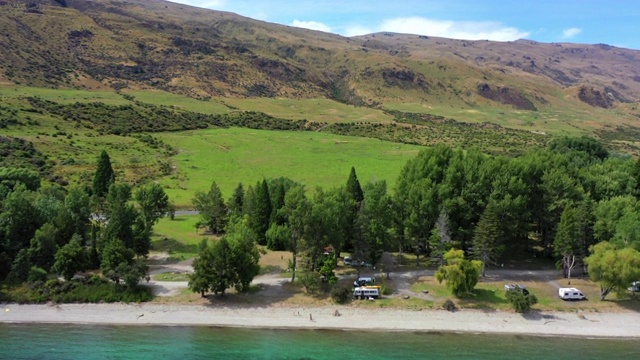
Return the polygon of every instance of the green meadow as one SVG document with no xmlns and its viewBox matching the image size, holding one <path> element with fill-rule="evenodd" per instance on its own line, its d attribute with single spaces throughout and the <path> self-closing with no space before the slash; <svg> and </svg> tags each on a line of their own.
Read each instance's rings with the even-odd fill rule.
<svg viewBox="0 0 640 360">
<path fill-rule="evenodd" d="M 178 149 L 179 153 L 173 159 L 174 173 L 159 180 L 178 207 L 188 208 L 196 191 L 207 191 L 213 181 L 219 185 L 225 197 L 229 197 L 234 188 L 241 182 L 246 187 L 266 178 L 287 177 L 304 184 L 309 190 L 318 186 L 326 188 L 338 186 L 346 183 L 351 166 L 355 167 L 361 183 L 383 180 L 387 181 L 390 191 L 404 164 L 419 152 L 423 147 L 382 141 L 373 139 L 342 136 L 315 132 L 289 132 L 231 128 L 154 134 L 160 139 Z"/>
</svg>

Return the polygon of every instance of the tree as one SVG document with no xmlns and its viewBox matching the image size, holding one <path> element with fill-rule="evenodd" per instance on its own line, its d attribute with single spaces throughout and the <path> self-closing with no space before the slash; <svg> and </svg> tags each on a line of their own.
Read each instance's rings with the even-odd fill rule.
<svg viewBox="0 0 640 360">
<path fill-rule="evenodd" d="M 593 281 L 599 283 L 600 287 L 601 300 L 604 300 L 607 295 L 613 290 L 623 292 L 630 283 L 640 278 L 640 252 L 631 248 L 616 249 L 614 245 L 608 242 L 601 242 L 590 247 L 591 255 L 584 259 L 587 266 L 589 274 L 589 278 Z"/>
<path fill-rule="evenodd" d="M 32 265 L 29 258 L 28 249 L 21 249 L 16 256 L 11 267 L 11 271 L 9 273 L 7 277 L 8 282 L 13 283 L 20 283 L 25 282 L 28 278 L 29 273 Z"/>
<path fill-rule="evenodd" d="M 431 251 L 430 256 L 431 262 L 439 266 L 443 266 L 445 263 L 444 255 L 446 251 L 448 251 L 451 246 L 451 239 L 448 216 L 445 210 L 443 208 L 439 215 L 429 241 Z"/>
<path fill-rule="evenodd" d="M 189 287 L 192 291 L 201 293 L 203 297 L 208 290 L 224 295 L 226 288 L 235 287 L 237 291 L 242 292 L 249 290 L 249 286 L 254 277 L 259 273 L 259 263 L 260 254 L 255 242 L 256 236 L 248 225 L 248 218 L 233 218 L 227 228 L 224 236 L 211 247 L 203 245 L 196 260 L 194 260 L 194 273 L 190 276 Z"/>
<path fill-rule="evenodd" d="M 254 277 L 258 275 L 260 270 L 259 262 L 260 258 L 260 253 L 256 244 L 257 240 L 257 236 L 249 226 L 248 218 L 244 217 L 240 218 L 239 217 L 232 220 L 226 230 L 225 238 L 228 242 L 231 253 L 230 260 L 232 266 L 232 270 L 235 275 L 233 279 L 233 285 L 238 292 L 245 292 L 249 290 L 249 286 Z"/>
<path fill-rule="evenodd" d="M 363 225 L 364 236 L 368 244 L 368 252 L 367 257 L 373 267 L 378 264 L 384 251 L 389 249 L 391 244 L 391 215 L 392 207 L 391 198 L 387 193 L 387 186 L 385 180 L 373 183 L 366 183 L 364 190 L 365 197 L 362 203 L 361 215 L 366 221 Z"/>
<path fill-rule="evenodd" d="M 96 170 L 93 181 L 93 192 L 97 197 L 102 198 L 108 193 L 110 186 L 114 183 L 115 179 L 115 174 L 111 164 L 109 156 L 105 150 L 103 150 L 98 158 Z"/>
<path fill-rule="evenodd" d="M 513 289 L 506 292 L 506 297 L 509 302 L 517 313 L 524 313 L 529 311 L 533 305 L 537 304 L 538 300 L 536 296 L 528 292 L 526 294 L 520 289 Z"/>
<path fill-rule="evenodd" d="M 564 209 L 556 234 L 554 242 L 554 255 L 560 257 L 564 276 L 571 280 L 571 272 L 576 262 L 577 254 L 580 254 L 580 248 L 581 242 L 585 236 L 584 231 L 580 225 L 580 217 L 577 209 L 569 205 Z"/>
<path fill-rule="evenodd" d="M 297 186 L 289 190 L 285 196 L 285 204 L 282 209 L 282 211 L 286 218 L 288 223 L 291 236 L 290 243 L 290 247 L 292 254 L 292 277 L 291 282 L 294 283 L 297 269 L 298 244 L 301 238 L 304 236 L 305 222 L 306 217 L 309 210 L 309 203 L 305 195 L 304 187 L 300 186 Z"/>
<path fill-rule="evenodd" d="M 270 220 L 272 211 L 272 207 L 268 185 L 266 180 L 264 179 L 256 185 L 255 196 L 255 206 L 251 215 L 251 220 L 252 228 L 258 237 L 258 243 L 261 245 L 266 245 L 266 232 L 270 225 Z"/>
<path fill-rule="evenodd" d="M 69 282 L 77 272 L 85 270 L 87 263 L 86 252 L 80 243 L 82 239 L 79 235 L 75 234 L 70 242 L 59 249 L 55 255 L 55 261 L 52 268 L 60 275 L 62 275 Z"/>
<path fill-rule="evenodd" d="M 135 194 L 135 199 L 140 207 L 145 230 L 151 233 L 153 227 L 158 221 L 161 218 L 169 211 L 170 207 L 169 198 L 160 184 L 152 183 L 138 189 Z"/>
<path fill-rule="evenodd" d="M 88 234 L 90 226 L 90 220 L 91 210 L 89 197 L 85 191 L 79 187 L 71 187 L 64 200 L 64 205 L 62 209 L 55 220 L 55 224 L 58 230 L 59 245 L 64 245 L 69 241 L 74 234 L 80 235 L 82 240 L 81 244 L 85 245 L 88 238 Z"/>
<path fill-rule="evenodd" d="M 4 236 L 3 247 L 12 260 L 20 250 L 28 248 L 31 240 L 35 234 L 35 231 L 40 228 L 43 224 L 39 215 L 39 211 L 35 206 L 35 193 L 26 189 L 23 185 L 18 185 L 7 197 L 2 204 L 2 211 L 0 214 L 0 230 Z"/>
<path fill-rule="evenodd" d="M 48 271 L 54 263 L 54 257 L 58 249 L 58 245 L 56 242 L 57 231 L 54 225 L 50 223 L 47 223 L 37 230 L 31 242 L 31 246 L 29 248 L 29 254 L 32 264 Z"/>
<path fill-rule="evenodd" d="M 128 266 L 133 263 L 134 252 L 130 249 L 126 247 L 122 241 L 118 239 L 111 239 L 107 243 L 102 251 L 100 268 L 103 274 L 110 279 L 119 284 L 121 279 L 129 269 Z"/>
<path fill-rule="evenodd" d="M 486 276 L 485 270 L 487 265 L 495 262 L 502 254 L 504 247 L 501 241 L 502 234 L 500 226 L 501 218 L 495 203 L 490 201 L 482 215 L 476 227 L 472 245 L 471 252 L 475 257 L 481 261 L 482 265 L 481 275 Z"/>
<path fill-rule="evenodd" d="M 196 192 L 193 202 L 195 209 L 199 211 L 201 219 L 199 223 L 208 227 L 213 233 L 218 234 L 222 233 L 228 221 L 228 210 L 226 205 L 224 202 L 221 191 L 216 182 L 214 181 L 211 185 L 209 192 L 205 193 L 200 192 Z"/>
<path fill-rule="evenodd" d="M 244 191 L 242 183 L 239 183 L 235 189 L 232 195 L 227 202 L 227 206 L 230 214 L 232 217 L 233 215 L 240 216 L 243 214 L 244 196 Z"/>
<path fill-rule="evenodd" d="M 213 278 L 215 274 L 213 268 L 214 258 L 212 249 L 207 244 L 205 239 L 201 244 L 199 253 L 193 262 L 193 266 L 194 272 L 189 275 L 189 279 L 188 286 L 191 291 L 200 293 L 202 297 L 205 297 L 205 293 L 209 291 L 214 280 Z"/>
<path fill-rule="evenodd" d="M 481 262 L 477 260 L 465 260 L 463 250 L 451 249 L 444 255 L 447 265 L 439 267 L 436 273 L 436 278 L 439 283 L 446 282 L 446 287 L 457 297 L 467 293 L 471 292 L 477 283 L 479 278 L 482 266 Z"/>
<path fill-rule="evenodd" d="M 114 183 L 109 188 L 106 199 L 105 217 L 107 221 L 104 237 L 106 241 L 113 239 L 120 239 L 127 248 L 133 248 L 134 238 L 132 226 L 137 216 L 137 212 L 132 205 L 128 203 L 131 197 L 131 189 L 129 185 L 124 183 Z"/>
<path fill-rule="evenodd" d="M 382 255 L 380 262 L 382 271 L 386 274 L 386 278 L 390 280 L 390 272 L 394 271 L 396 266 L 396 261 L 394 257 L 391 253 L 385 251 Z"/>
<path fill-rule="evenodd" d="M 347 216 L 347 220 L 350 226 L 346 230 L 344 244 L 347 249 L 351 248 L 356 236 L 355 231 L 355 224 L 357 220 L 357 215 L 360 208 L 360 204 L 364 199 L 364 195 L 356 174 L 355 168 L 352 167 L 347 181 L 345 190 L 349 201 L 349 206 Z"/>
<path fill-rule="evenodd" d="M 41 177 L 38 172 L 26 168 L 12 167 L 0 167 L 0 187 L 5 187 L 12 191 L 18 184 L 23 184 L 29 191 L 35 191 L 39 189 L 41 185 Z"/>
</svg>

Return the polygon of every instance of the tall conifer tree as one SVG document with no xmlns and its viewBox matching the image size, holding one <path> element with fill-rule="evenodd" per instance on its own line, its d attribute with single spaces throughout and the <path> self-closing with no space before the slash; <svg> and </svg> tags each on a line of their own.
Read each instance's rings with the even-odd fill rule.
<svg viewBox="0 0 640 360">
<path fill-rule="evenodd" d="M 111 164 L 110 159 L 106 151 L 104 149 L 98 158 L 97 167 L 93 181 L 93 190 L 95 195 L 101 198 L 105 197 L 109 190 L 110 185 L 115 182 L 115 174 Z"/>
</svg>

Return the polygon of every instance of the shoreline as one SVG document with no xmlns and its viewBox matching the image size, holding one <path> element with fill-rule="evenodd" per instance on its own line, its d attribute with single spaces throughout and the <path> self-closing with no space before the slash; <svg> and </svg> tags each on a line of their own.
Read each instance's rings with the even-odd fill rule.
<svg viewBox="0 0 640 360">
<path fill-rule="evenodd" d="M 124 326 L 198 326 L 293 330 L 324 330 L 402 332 L 406 331 L 432 333 L 436 332 L 482 334 L 510 334 L 515 335 L 634 339 L 640 338 L 640 314 L 635 312 L 608 313 L 588 312 L 573 313 L 559 312 L 535 312 L 524 315 L 510 312 L 471 310 L 459 310 L 455 312 L 435 310 L 371 309 L 344 306 L 326 307 L 276 307 L 272 306 L 256 307 L 225 307 L 198 305 L 130 304 L 117 303 L 113 304 L 85 304 L 33 305 L 3 304 L 0 309 L 0 324 L 62 324 Z"/>
</svg>

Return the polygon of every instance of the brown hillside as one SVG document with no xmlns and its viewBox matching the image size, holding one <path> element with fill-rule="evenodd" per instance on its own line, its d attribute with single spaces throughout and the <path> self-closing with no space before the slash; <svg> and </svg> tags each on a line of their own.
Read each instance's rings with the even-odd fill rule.
<svg viewBox="0 0 640 360">
<path fill-rule="evenodd" d="M 422 103 L 469 109 L 484 105 L 531 111 L 543 108 L 578 108 L 607 107 L 640 100 L 640 52 L 606 45 L 546 44 L 525 40 L 512 42 L 468 41 L 389 33 L 381 33 L 352 38 L 257 21 L 230 13 L 201 9 L 159 0 L 34 0 L 28 1 L 0 0 L 0 81 L 36 86 L 65 87 L 157 88 L 198 98 L 215 96 L 248 97 L 330 98 L 356 105 L 383 106 L 394 103 Z M 577 96 L 565 96 L 567 89 L 584 88 Z"/>
</svg>

